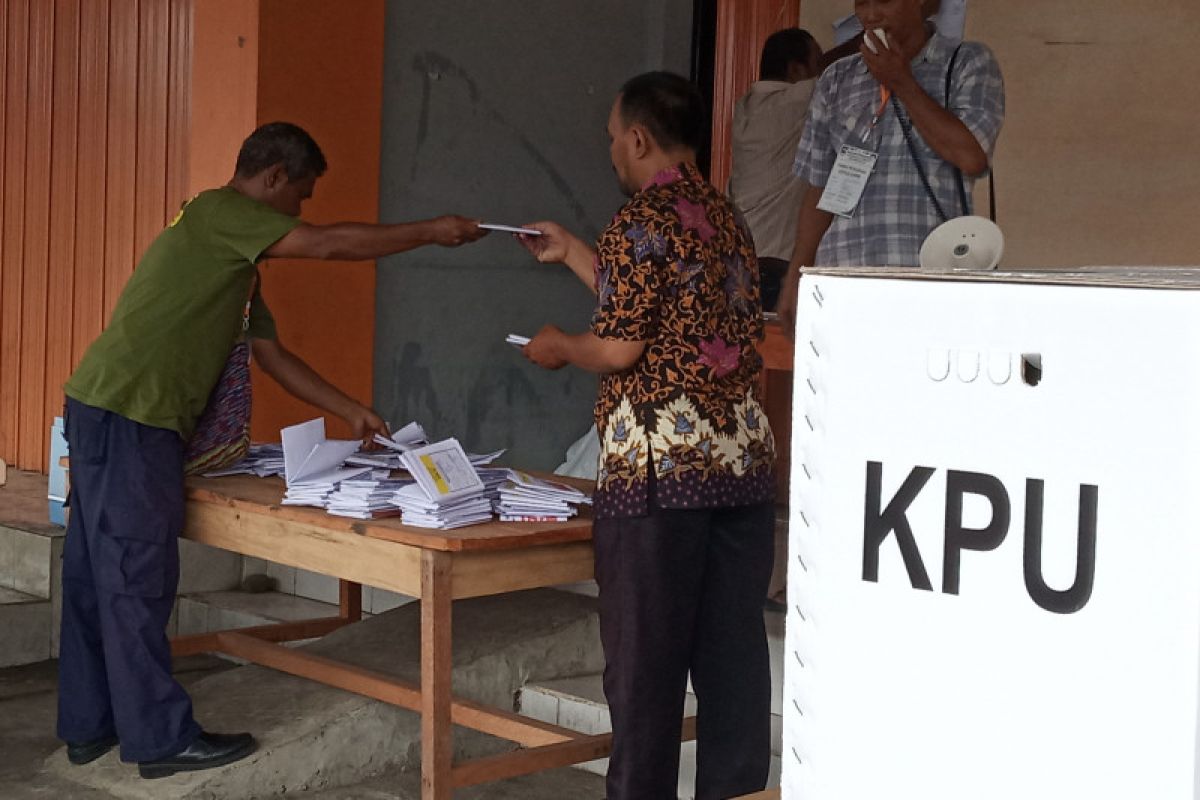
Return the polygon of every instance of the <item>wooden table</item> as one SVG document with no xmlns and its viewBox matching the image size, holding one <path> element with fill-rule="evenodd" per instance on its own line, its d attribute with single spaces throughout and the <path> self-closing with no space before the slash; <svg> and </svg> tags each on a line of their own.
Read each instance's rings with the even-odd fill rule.
<svg viewBox="0 0 1200 800">
<path fill-rule="evenodd" d="M 184 537 L 210 546 L 340 578 L 340 613 L 335 617 L 176 638 L 171 645 L 176 656 L 216 651 L 421 713 L 422 800 L 451 799 L 454 789 L 606 757 L 611 750 L 611 734 L 587 735 L 451 696 L 451 601 L 588 580 L 594 575 L 590 514 L 565 523 L 488 523 L 446 532 L 407 527 L 394 519 L 358 520 L 330 515 L 319 509 L 279 505 L 284 489 L 281 480 L 238 476 L 188 480 L 188 511 Z M 361 618 L 361 588 L 364 584 L 420 598 L 421 607 L 420 686 L 415 686 L 390 676 L 281 646 L 281 642 L 318 637 Z M 452 763 L 452 723 L 521 744 L 517 751 L 456 764 Z M 694 719 L 683 723 L 683 739 L 694 739 Z M 584 488 L 588 482 L 559 479 Z"/>
</svg>

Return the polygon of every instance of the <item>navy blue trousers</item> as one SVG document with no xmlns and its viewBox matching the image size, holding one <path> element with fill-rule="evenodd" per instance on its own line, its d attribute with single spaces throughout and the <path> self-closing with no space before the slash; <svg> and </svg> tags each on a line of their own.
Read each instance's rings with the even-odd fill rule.
<svg viewBox="0 0 1200 800">
<path fill-rule="evenodd" d="M 607 777 L 607 800 L 674 800 L 677 796 L 681 726 L 689 671 L 697 701 L 697 800 L 737 797 L 764 789 L 769 774 L 771 677 L 763 608 L 774 561 L 774 509 L 772 504 L 693 510 L 660 509 L 652 502 L 649 516 L 594 521 L 595 577 L 599 587 L 600 633 L 606 660 L 604 687 L 611 714 L 614 736 Z"/>
<path fill-rule="evenodd" d="M 179 579 L 178 537 L 184 522 L 183 441 L 175 431 L 151 427 L 68 398 L 66 420 L 71 482 L 70 517 L 64 548 L 62 621 L 60 647 L 58 737 L 75 744 L 118 735 L 123 761 L 145 761 L 165 757 L 187 747 L 200 734 L 188 695 L 171 674 L 172 663 L 166 631 Z"/>
</svg>

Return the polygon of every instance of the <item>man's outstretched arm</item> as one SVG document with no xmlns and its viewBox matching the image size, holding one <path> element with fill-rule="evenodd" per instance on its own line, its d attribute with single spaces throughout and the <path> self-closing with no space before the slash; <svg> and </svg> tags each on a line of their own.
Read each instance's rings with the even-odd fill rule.
<svg viewBox="0 0 1200 800">
<path fill-rule="evenodd" d="M 304 258 L 334 260 L 369 260 L 429 245 L 455 246 L 474 241 L 487 234 L 487 230 L 478 227 L 478 220 L 452 215 L 421 221 L 395 224 L 339 223 L 324 225 L 301 224 L 269 247 L 264 254 L 267 258 Z"/>
<path fill-rule="evenodd" d="M 386 424 L 375 412 L 347 395 L 324 379 L 304 361 L 287 349 L 276 339 L 255 338 L 250 341 L 254 359 L 262 369 L 292 395 L 308 403 L 340 417 L 350 425 L 355 438 L 365 439 L 376 433 L 389 436 Z"/>
</svg>

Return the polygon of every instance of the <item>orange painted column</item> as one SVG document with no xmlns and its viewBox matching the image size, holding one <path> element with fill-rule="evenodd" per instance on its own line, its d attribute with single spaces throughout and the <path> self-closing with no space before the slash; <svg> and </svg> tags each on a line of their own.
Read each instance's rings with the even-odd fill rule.
<svg viewBox="0 0 1200 800">
<path fill-rule="evenodd" d="M 372 222 L 378 218 L 384 27 L 383 0 L 360 0 L 348 5 L 319 0 L 206 0 L 196 3 L 190 173 L 192 193 L 228 182 L 242 141 L 258 124 L 288 120 L 306 129 L 321 146 L 330 167 L 302 211 L 304 220 L 318 224 L 346 220 Z M 372 399 L 375 290 L 374 262 L 267 261 L 262 267 L 264 295 L 276 319 L 280 340 L 328 380 L 353 397 L 369 405 Z M 295 399 L 255 369 L 252 435 L 255 440 L 278 441 L 279 428 L 320 415 L 320 411 Z M 327 418 L 327 431 L 332 438 L 348 435 L 348 429 L 336 418 Z"/>
</svg>

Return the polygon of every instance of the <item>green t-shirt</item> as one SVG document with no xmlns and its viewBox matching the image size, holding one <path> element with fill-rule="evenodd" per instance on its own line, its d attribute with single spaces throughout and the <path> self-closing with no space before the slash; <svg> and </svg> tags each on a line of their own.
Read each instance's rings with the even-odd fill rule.
<svg viewBox="0 0 1200 800">
<path fill-rule="evenodd" d="M 144 424 L 178 431 L 184 438 L 189 438 L 234 345 L 242 334 L 244 310 L 262 252 L 300 224 L 300 220 L 279 212 L 226 186 L 196 195 L 150 245 L 121 294 L 109 324 L 91 346 L 64 388 L 67 395 L 85 404 L 105 409 Z M 275 323 L 257 288 L 251 300 L 248 334 L 250 338 L 275 338 Z"/>
</svg>

